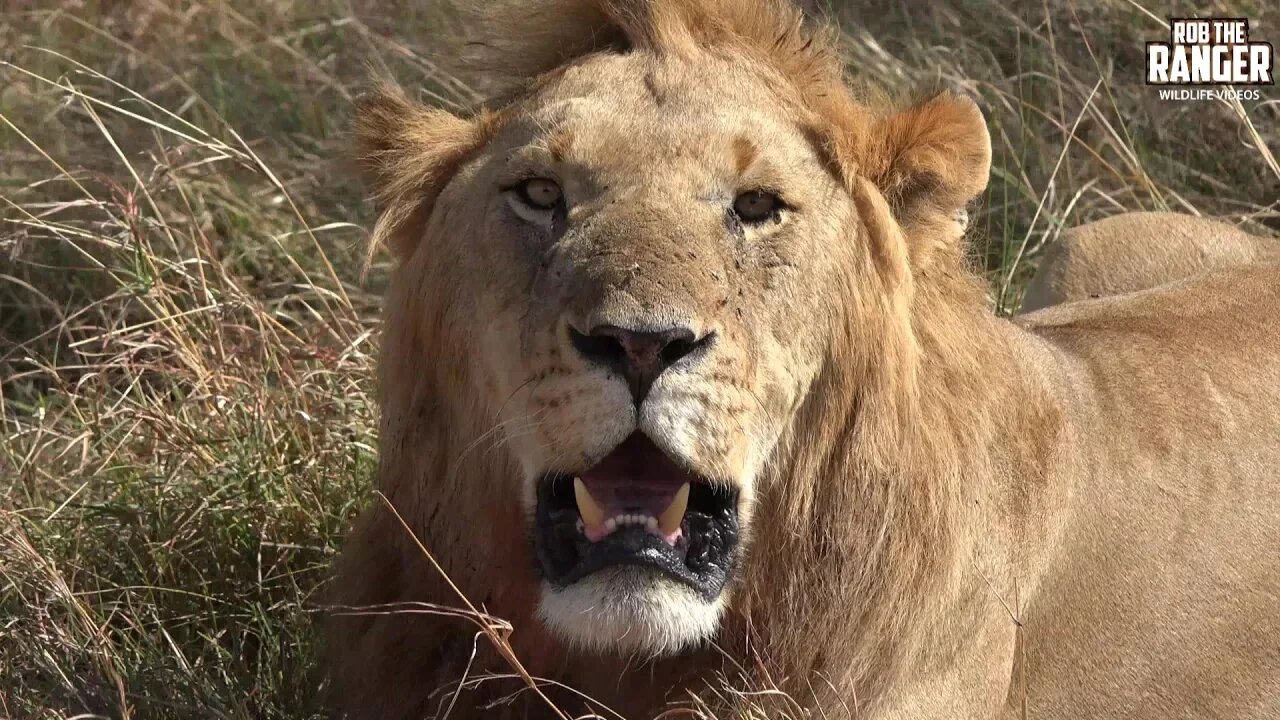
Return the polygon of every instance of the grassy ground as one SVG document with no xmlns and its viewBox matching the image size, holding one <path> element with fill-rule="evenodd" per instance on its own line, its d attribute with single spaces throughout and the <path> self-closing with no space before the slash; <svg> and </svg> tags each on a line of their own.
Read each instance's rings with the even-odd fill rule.
<svg viewBox="0 0 1280 720">
<path fill-rule="evenodd" d="M 367 209 L 342 157 L 351 101 L 371 65 L 384 66 L 437 103 L 466 103 L 472 93 L 436 69 L 428 37 L 443 17 L 426 2 L 354 0 L 96 0 L 16 1 L 0 21 L 0 717 L 317 718 L 314 621 L 326 569 L 353 514 L 367 502 L 376 441 L 370 382 L 385 254 L 362 276 Z M 1168 208 L 1223 217 L 1257 231 L 1280 228 L 1280 113 L 1276 104 L 1163 103 L 1141 84 L 1143 41 L 1163 38 L 1164 7 L 1153 16 L 1127 0 L 963 0 L 943 6 L 858 0 L 837 4 L 854 75 L 893 90 L 961 83 L 982 98 L 996 145 L 992 189 L 974 217 L 975 261 L 987 271 L 998 306 L 1008 312 L 1040 251 L 1064 226 L 1127 209 Z M 1260 1 L 1177 6 L 1171 14 L 1249 16 L 1254 36 L 1280 43 L 1275 14 Z"/>
</svg>

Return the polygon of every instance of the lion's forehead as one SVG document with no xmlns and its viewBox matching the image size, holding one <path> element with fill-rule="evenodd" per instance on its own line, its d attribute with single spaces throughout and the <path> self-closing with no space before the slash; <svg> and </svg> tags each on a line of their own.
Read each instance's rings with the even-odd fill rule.
<svg viewBox="0 0 1280 720">
<path fill-rule="evenodd" d="M 549 150 L 557 158 L 587 164 L 599 169 L 615 167 L 631 176 L 646 176 L 656 169 L 692 171 L 701 167 L 717 170 L 735 159 L 735 152 L 745 141 L 780 162 L 791 162 L 808 151 L 808 141 L 798 124 L 763 87 L 751 88 L 749 76 L 724 77 L 698 83 L 674 83 L 658 80 L 641 66 L 632 68 L 615 57 L 583 67 L 580 72 L 547 86 L 525 104 L 521 124 L 530 143 Z M 707 74 L 717 75 L 713 67 Z"/>
</svg>

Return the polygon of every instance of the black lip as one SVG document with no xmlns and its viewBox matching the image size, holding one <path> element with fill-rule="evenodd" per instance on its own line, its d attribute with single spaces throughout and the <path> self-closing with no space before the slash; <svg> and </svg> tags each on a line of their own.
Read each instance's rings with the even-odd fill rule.
<svg viewBox="0 0 1280 720">
<path fill-rule="evenodd" d="M 557 588 L 566 587 L 596 572 L 610 567 L 629 566 L 646 568 L 686 585 L 710 602 L 720 595 L 737 562 L 739 539 L 738 492 L 732 488 L 704 483 L 692 483 L 688 508 L 682 527 L 682 536 L 674 546 L 639 527 L 621 528 L 599 542 L 590 542 L 578 529 L 579 516 L 573 494 L 572 475 L 553 473 L 544 476 L 538 487 L 534 534 L 535 551 L 542 576 Z"/>
</svg>

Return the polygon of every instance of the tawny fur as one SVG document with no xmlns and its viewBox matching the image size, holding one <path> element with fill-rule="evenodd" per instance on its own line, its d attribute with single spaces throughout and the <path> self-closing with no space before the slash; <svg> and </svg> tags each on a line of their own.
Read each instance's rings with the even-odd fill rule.
<svg viewBox="0 0 1280 720">
<path fill-rule="evenodd" d="M 807 32 L 789 4 L 756 0 L 577 0 L 491 9 L 485 62 L 499 77 L 491 110 L 463 120 L 383 91 L 362 106 L 356 129 L 384 216 L 374 231 L 401 259 L 389 293 L 380 367 L 382 410 L 379 486 L 463 594 L 516 627 L 511 644 L 529 672 L 580 691 L 632 719 L 697 696 L 731 718 L 756 705 L 775 715 L 796 705 L 814 717 L 917 718 L 1010 717 L 1273 717 L 1280 712 L 1280 495 L 1274 479 L 1280 468 L 1280 267 L 1252 265 L 1157 291 L 1053 309 L 1013 322 L 994 317 L 978 278 L 963 265 L 961 211 L 986 185 L 991 150 L 980 112 L 970 101 L 942 94 L 896 112 L 861 103 L 846 89 L 827 31 Z M 530 545 L 531 476 L 549 464 L 595 460 L 639 421 L 704 475 L 740 484 L 748 553 L 726 595 L 715 642 L 659 658 L 580 650 L 538 619 L 542 591 Z M 552 716 L 467 622 L 425 613 L 333 618 L 328 638 L 334 704 L 349 718 Z M 719 333 L 706 363 L 655 384 L 647 415 L 622 421 L 614 410 L 630 404 L 625 388 L 588 370 L 557 338 L 564 318 L 632 316 L 679 317 Z M 347 541 L 333 590 L 343 606 L 421 601 L 457 607 L 459 600 L 388 511 L 375 503 Z M 562 245 L 511 219 L 499 190 L 513 161 L 555 168 L 575 205 Z M 788 222 L 733 240 L 706 199 L 745 171 L 799 198 Z M 600 706 L 548 684 L 545 691 L 573 717 Z M 741 689 L 775 688 L 790 695 L 725 693 L 722 681 Z M 742 134 L 759 150 L 743 171 Z"/>
<path fill-rule="evenodd" d="M 1024 294 L 1021 311 L 1028 312 L 1060 303 L 1132 292 L 1187 278 L 1215 269 L 1280 258 L 1280 240 L 1250 234 L 1224 222 L 1165 212 L 1134 212 L 1122 214 L 1070 229 L 1047 250 Z"/>
</svg>

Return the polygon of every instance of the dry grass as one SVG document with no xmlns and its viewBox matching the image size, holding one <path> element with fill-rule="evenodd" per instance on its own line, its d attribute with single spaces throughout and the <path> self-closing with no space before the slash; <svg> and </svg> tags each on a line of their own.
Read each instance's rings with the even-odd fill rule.
<svg viewBox="0 0 1280 720">
<path fill-rule="evenodd" d="M 378 296 L 388 259 L 379 254 L 367 279 L 360 280 L 367 209 L 342 159 L 350 103 L 372 63 L 385 66 L 437 103 L 467 103 L 472 93 L 435 67 L 427 38 L 443 17 L 427 3 L 318 0 L 9 2 L 0 21 L 0 523 L 0 716 L 50 718 L 82 713 L 131 718 L 319 718 L 313 622 L 326 568 L 352 515 L 367 502 L 376 441 L 370 397 Z M 945 8 L 912 3 L 837 2 L 854 75 L 895 90 L 958 83 L 982 97 L 996 148 L 992 190 L 974 217 L 976 253 L 1002 309 L 1016 308 L 1018 289 L 1038 255 L 1064 226 L 1127 209 L 1169 208 L 1229 218 L 1256 231 L 1280 227 L 1277 105 L 1164 104 L 1140 83 L 1142 42 L 1162 35 L 1158 19 L 1127 0 L 1050 3 L 1033 0 L 966 0 Z M 1216 14 L 1250 16 L 1255 35 L 1280 42 L 1262 2 L 1215 3 Z M 1174 10 L 1212 14 L 1201 3 Z"/>
</svg>

